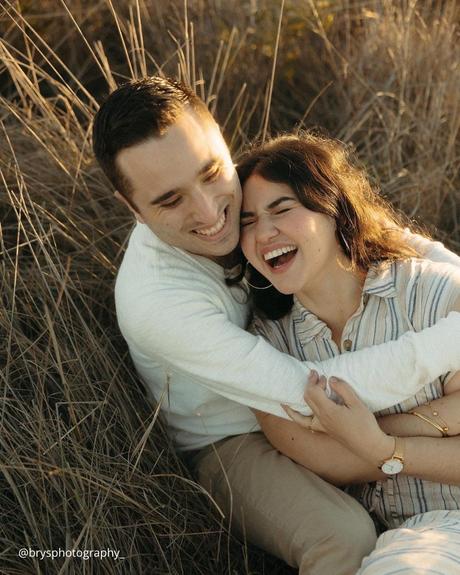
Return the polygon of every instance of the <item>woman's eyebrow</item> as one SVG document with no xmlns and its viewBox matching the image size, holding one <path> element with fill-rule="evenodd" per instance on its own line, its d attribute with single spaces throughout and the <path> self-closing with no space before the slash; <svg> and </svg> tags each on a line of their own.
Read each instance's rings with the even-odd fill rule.
<svg viewBox="0 0 460 575">
<path fill-rule="evenodd" d="M 293 200 L 297 199 L 290 196 L 283 196 L 279 198 L 270 203 L 267 207 L 268 210 L 275 208 L 281 203 L 285 201 Z"/>
<path fill-rule="evenodd" d="M 266 210 L 271 210 L 277 207 L 282 203 L 286 201 L 294 201 L 297 199 L 290 196 L 283 196 L 279 198 L 278 198 L 266 206 Z M 242 211 L 240 214 L 240 218 L 250 217 L 255 215 L 255 213 L 254 212 L 246 211 Z"/>
</svg>

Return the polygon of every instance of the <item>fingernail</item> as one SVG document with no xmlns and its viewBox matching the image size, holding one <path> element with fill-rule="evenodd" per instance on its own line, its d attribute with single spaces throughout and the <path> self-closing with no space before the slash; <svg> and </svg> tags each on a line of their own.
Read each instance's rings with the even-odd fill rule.
<svg viewBox="0 0 460 575">
<path fill-rule="evenodd" d="M 330 383 L 337 383 L 338 379 L 335 377 L 330 377 L 329 380 Z"/>
</svg>

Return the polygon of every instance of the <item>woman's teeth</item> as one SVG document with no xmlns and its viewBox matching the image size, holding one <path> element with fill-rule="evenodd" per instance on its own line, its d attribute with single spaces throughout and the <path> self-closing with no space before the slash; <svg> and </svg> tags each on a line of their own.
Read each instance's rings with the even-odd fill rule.
<svg viewBox="0 0 460 575">
<path fill-rule="evenodd" d="M 264 255 L 264 261 L 268 261 L 276 257 L 278 257 L 286 253 L 288 253 L 297 249 L 296 246 L 292 245 L 290 246 L 286 246 L 269 252 L 265 254 Z"/>
<path fill-rule="evenodd" d="M 220 232 L 223 228 L 225 224 L 226 220 L 226 212 L 225 210 L 215 225 L 207 229 L 195 230 L 195 233 L 206 236 L 211 236 L 215 235 Z"/>
</svg>

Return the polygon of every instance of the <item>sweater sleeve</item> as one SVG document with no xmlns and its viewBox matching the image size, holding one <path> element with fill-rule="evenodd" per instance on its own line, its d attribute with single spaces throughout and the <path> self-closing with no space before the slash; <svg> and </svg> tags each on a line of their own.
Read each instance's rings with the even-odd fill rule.
<svg viewBox="0 0 460 575">
<path fill-rule="evenodd" d="M 448 263 L 455 266 L 460 267 L 460 257 L 456 254 L 445 247 L 441 242 L 428 239 L 419 234 L 413 233 L 407 228 L 404 231 L 404 238 L 413 248 L 419 252 L 421 256 L 434 262 Z"/>
<path fill-rule="evenodd" d="M 250 334 L 231 322 L 223 311 L 201 292 L 178 288 L 174 285 L 163 289 L 148 299 L 150 305 L 131 308 L 125 312 L 118 310 L 119 324 L 128 343 L 141 353 L 164 365 L 166 371 L 175 370 L 197 383 L 236 402 L 284 417 L 280 404 L 285 403 L 306 414 L 312 413 L 303 400 L 303 393 L 309 370 L 314 369 L 327 376 L 334 375 L 349 382 L 364 401 L 374 410 L 382 409 L 406 399 L 434 378 L 450 370 L 460 370 L 460 313 L 455 313 L 422 332 L 405 334 L 398 340 L 332 358 L 321 363 L 301 362 L 273 348 L 263 337 Z M 374 399 L 376 387 L 380 389 L 379 398 Z M 434 348 L 437 353 L 427 353 Z"/>
</svg>

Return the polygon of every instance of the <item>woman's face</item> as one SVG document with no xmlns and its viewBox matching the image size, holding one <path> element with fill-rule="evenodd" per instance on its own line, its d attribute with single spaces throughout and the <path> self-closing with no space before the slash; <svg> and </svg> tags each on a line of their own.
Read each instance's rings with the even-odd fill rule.
<svg viewBox="0 0 460 575">
<path fill-rule="evenodd" d="M 241 218 L 241 245 L 244 255 L 253 266 L 270 281 L 279 292 L 286 294 L 295 294 L 320 285 L 321 280 L 337 268 L 339 257 L 344 258 L 335 236 L 335 221 L 327 215 L 309 210 L 300 203 L 295 194 L 287 184 L 269 182 L 256 173 L 248 178 L 243 188 L 243 204 Z"/>
</svg>

